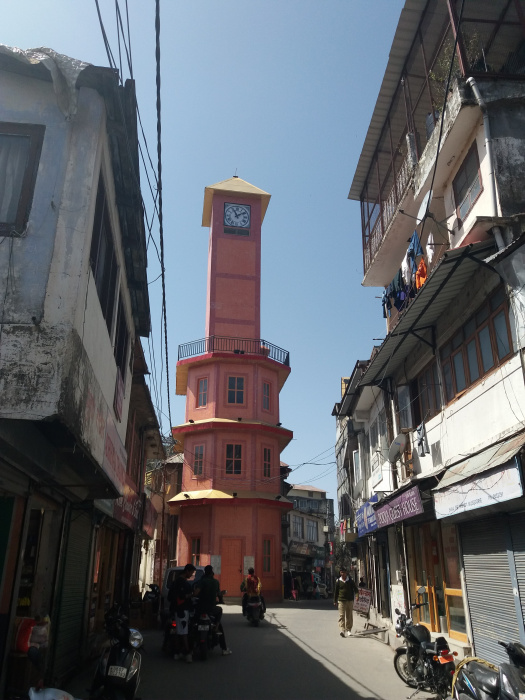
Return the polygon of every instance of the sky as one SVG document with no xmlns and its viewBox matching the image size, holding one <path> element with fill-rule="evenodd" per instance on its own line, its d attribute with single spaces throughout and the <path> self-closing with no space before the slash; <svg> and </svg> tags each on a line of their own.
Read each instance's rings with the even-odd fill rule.
<svg viewBox="0 0 525 700">
<path fill-rule="evenodd" d="M 280 420 L 295 436 L 280 458 L 294 469 L 288 480 L 295 484 L 312 484 L 336 500 L 335 419 L 330 413 L 340 397 L 341 377 L 350 375 L 357 360 L 368 359 L 374 344 L 386 334 L 379 289 L 361 287 L 363 272 L 359 203 L 347 198 L 387 63 L 389 51 L 404 1 L 396 0 L 160 0 L 162 138 L 162 182 L 171 424 L 184 423 L 185 398 L 174 395 L 178 345 L 204 337 L 209 229 L 201 227 L 204 188 L 236 175 L 272 195 L 262 229 L 261 335 L 266 340 L 290 352 L 291 373 L 280 394 Z M 155 57 L 155 0 L 118 0 L 124 23 L 128 12 L 132 65 L 145 141 L 141 139 L 146 166 L 141 177 L 148 222 L 153 221 L 148 249 L 148 274 L 152 323 L 151 342 L 143 340 L 151 375 L 151 391 L 165 435 L 169 430 L 166 372 L 163 352 L 160 266 L 155 246 L 159 247 L 159 231 L 146 174 L 155 182 L 148 156 L 157 167 Z M 0 43 L 25 49 L 43 46 L 98 66 L 109 66 L 95 0 L 1 1 Z M 115 0 L 99 0 L 100 11 L 115 63 L 120 66 Z M 125 80 L 130 74 L 121 40 L 122 74 Z"/>
</svg>

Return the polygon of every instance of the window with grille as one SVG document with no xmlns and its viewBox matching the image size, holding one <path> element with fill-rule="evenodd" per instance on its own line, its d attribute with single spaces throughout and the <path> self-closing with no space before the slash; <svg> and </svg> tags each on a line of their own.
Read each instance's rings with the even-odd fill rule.
<svg viewBox="0 0 525 700">
<path fill-rule="evenodd" d="M 513 351 L 508 313 L 508 307 L 503 286 L 499 287 L 489 299 L 454 335 L 452 339 L 441 350 L 445 398 L 448 403 L 509 357 Z"/>
<path fill-rule="evenodd" d="M 200 538 L 192 538 L 191 543 L 191 557 L 192 561 L 190 562 L 195 566 L 200 566 L 200 555 L 201 543 Z"/>
<path fill-rule="evenodd" d="M 232 377 L 228 377 L 228 394 L 227 398 L 228 404 L 244 404 L 244 378 L 231 376 Z"/>
<path fill-rule="evenodd" d="M 269 478 L 271 475 L 271 448 L 264 448 L 263 455 L 263 476 Z"/>
<path fill-rule="evenodd" d="M 197 407 L 204 407 L 207 405 L 208 377 L 206 377 L 198 380 L 198 390 Z"/>
<path fill-rule="evenodd" d="M 482 190 L 481 176 L 478 156 L 476 142 L 474 142 L 457 173 L 453 181 L 453 189 L 456 206 L 457 216 L 460 220 L 464 220 Z"/>
<path fill-rule="evenodd" d="M 239 444 L 226 444 L 226 474 L 233 474 L 237 475 L 241 474 L 242 466 L 242 446 Z"/>
<path fill-rule="evenodd" d="M 194 447 L 194 452 L 193 469 L 194 475 L 202 475 L 203 473 L 204 449 L 204 445 L 198 445 Z"/>
</svg>

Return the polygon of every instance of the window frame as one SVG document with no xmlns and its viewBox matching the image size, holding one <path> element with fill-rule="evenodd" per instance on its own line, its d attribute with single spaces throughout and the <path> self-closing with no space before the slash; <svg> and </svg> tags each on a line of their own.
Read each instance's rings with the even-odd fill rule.
<svg viewBox="0 0 525 700">
<path fill-rule="evenodd" d="M 225 443 L 225 474 L 228 476 L 238 476 L 242 475 L 242 443 Z M 230 448 L 231 446 L 231 456 L 229 456 Z M 239 456 L 235 456 L 237 452 Z M 229 466 L 229 461 L 232 464 Z"/>
<path fill-rule="evenodd" d="M 196 537 L 191 536 L 191 563 L 195 566 L 200 566 L 201 546 L 201 540 L 200 536 Z"/>
<path fill-rule="evenodd" d="M 272 453 L 272 449 L 269 447 L 263 447 L 263 478 L 271 478 Z"/>
<path fill-rule="evenodd" d="M 268 381 L 263 381 L 262 404 L 262 410 L 270 412 L 271 408 L 271 383 Z"/>
<path fill-rule="evenodd" d="M 509 315 L 508 299 L 504 287 L 500 284 L 485 300 L 468 319 L 457 328 L 454 334 L 440 349 L 439 353 L 443 375 L 443 396 L 444 404 L 447 405 L 458 398 L 509 359 L 514 353 Z M 509 352 L 503 356 L 499 357 L 497 334 L 494 328 L 494 320 L 502 311 L 504 314 Z M 493 363 L 487 370 L 484 370 L 482 348 L 479 336 L 487 327 L 489 331 L 489 337 Z M 468 350 L 468 346 L 475 341 L 478 376 L 472 381 Z M 462 389 L 458 390 L 454 360 L 457 356 L 461 358 L 465 385 Z M 492 309 L 492 300 L 501 292 L 503 298 L 496 308 Z M 474 320 L 474 330 L 466 336 L 465 328 Z M 480 321 L 476 319 L 486 311 L 488 311 L 487 316 Z M 449 396 L 447 383 L 449 377 L 451 392 Z M 463 335 L 460 343 L 458 340 L 459 334 Z"/>
<path fill-rule="evenodd" d="M 197 379 L 197 395 L 196 408 L 203 408 L 207 407 L 208 382 L 208 376 L 204 376 L 206 377 L 201 377 Z M 202 383 L 205 383 L 205 389 L 201 390 Z"/>
<path fill-rule="evenodd" d="M 454 177 L 452 183 L 456 215 L 459 221 L 463 222 L 467 217 L 483 191 L 483 183 L 481 173 L 479 157 L 476 140 L 474 140 Z M 475 181 L 470 182 L 464 195 L 460 201 L 458 193 L 458 179 L 466 169 L 469 164 L 469 160 L 474 154 L 477 166 L 477 177 L 479 185 L 479 191 L 473 199 L 471 197 L 471 191 Z M 470 198 L 470 204 L 462 217 L 460 211 L 462 206 L 468 198 Z"/>
<path fill-rule="evenodd" d="M 319 524 L 317 520 L 307 519 L 307 542 L 318 542 L 319 536 Z M 312 535 L 311 532 L 309 532 L 312 531 Z"/>
<path fill-rule="evenodd" d="M 29 137 L 29 146 L 26 163 L 22 179 L 14 223 L 0 221 L 0 236 L 16 236 L 21 234 L 27 225 L 33 201 L 38 171 L 46 127 L 43 125 L 6 122 L 0 122 L 0 136 Z"/>
<path fill-rule="evenodd" d="M 228 375 L 226 385 L 226 401 L 227 405 L 232 406 L 243 406 L 245 403 L 245 394 L 246 390 L 245 381 L 245 377 L 241 375 Z M 230 401 L 230 392 L 233 392 L 235 395 L 235 401 Z M 230 381 L 235 379 L 235 388 L 230 388 Z M 238 385 L 239 381 L 242 382 L 242 387 L 240 390 Z M 240 393 L 242 396 L 242 401 L 238 401 L 239 395 Z"/>
<path fill-rule="evenodd" d="M 293 537 L 300 538 L 298 539 L 304 540 L 304 519 L 301 515 L 292 514 L 292 525 Z"/>
<path fill-rule="evenodd" d="M 421 419 L 423 421 L 428 420 L 440 413 L 443 403 L 441 388 L 442 386 L 440 380 L 437 361 L 434 357 L 416 377 L 415 380 L 417 388 L 417 398 Z M 422 385 L 423 380 L 427 380 L 430 372 L 430 378 L 434 380 L 429 384 Z M 425 394 L 426 400 L 422 401 Z"/>
<path fill-rule="evenodd" d="M 263 565 L 262 568 L 263 574 L 271 574 L 272 570 L 271 565 L 272 550 L 271 541 L 270 537 L 269 539 L 263 538 L 263 554 L 262 561 Z"/>
<path fill-rule="evenodd" d="M 193 472 L 194 476 L 203 476 L 204 452 L 205 448 L 204 444 L 194 445 L 193 452 Z"/>
</svg>

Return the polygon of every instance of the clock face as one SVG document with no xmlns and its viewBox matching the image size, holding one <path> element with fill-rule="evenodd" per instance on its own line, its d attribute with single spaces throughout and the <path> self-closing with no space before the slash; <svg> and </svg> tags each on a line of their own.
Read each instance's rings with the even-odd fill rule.
<svg viewBox="0 0 525 700">
<path fill-rule="evenodd" d="M 224 224 L 225 226 L 241 228 L 250 228 L 251 209 L 250 205 L 245 205 L 225 203 L 224 208 Z"/>
</svg>

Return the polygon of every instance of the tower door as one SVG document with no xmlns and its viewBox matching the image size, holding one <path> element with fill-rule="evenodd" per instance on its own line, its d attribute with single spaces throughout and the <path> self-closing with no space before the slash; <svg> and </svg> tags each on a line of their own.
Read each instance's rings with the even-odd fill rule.
<svg viewBox="0 0 525 700">
<path fill-rule="evenodd" d="M 220 580 L 221 588 L 228 590 L 227 597 L 238 597 L 241 595 L 240 590 L 240 585 L 243 579 L 242 558 L 242 539 L 238 538 L 222 538 L 222 544 L 221 571 Z"/>
</svg>

